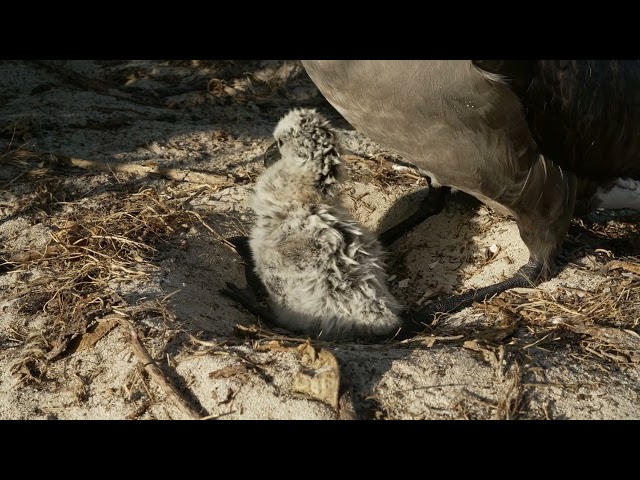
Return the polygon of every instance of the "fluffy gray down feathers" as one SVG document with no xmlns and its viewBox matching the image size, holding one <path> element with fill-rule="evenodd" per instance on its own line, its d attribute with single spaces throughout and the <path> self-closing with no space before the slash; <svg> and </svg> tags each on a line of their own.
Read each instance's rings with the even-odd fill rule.
<svg viewBox="0 0 640 480">
<path fill-rule="evenodd" d="M 373 234 L 356 221 L 341 204 L 339 197 L 339 185 L 345 174 L 341 163 L 338 136 L 325 119 L 314 110 L 295 109 L 282 118 L 273 132 L 282 158 L 266 170 L 257 180 L 252 203 L 257 219 L 250 236 L 250 246 L 258 275 L 266 287 L 271 305 L 280 325 L 294 332 L 325 340 L 346 340 L 392 334 L 401 326 L 400 314 L 402 307 L 388 289 L 382 247 Z"/>
</svg>

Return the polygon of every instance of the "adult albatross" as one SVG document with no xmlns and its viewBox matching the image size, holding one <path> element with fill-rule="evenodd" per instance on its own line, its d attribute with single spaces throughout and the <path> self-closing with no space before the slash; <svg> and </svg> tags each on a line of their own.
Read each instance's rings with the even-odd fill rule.
<svg viewBox="0 0 640 480">
<path fill-rule="evenodd" d="M 376 142 L 399 153 L 404 159 L 427 172 L 436 185 L 452 187 L 472 195 L 496 210 L 515 218 L 522 240 L 529 249 L 529 262 L 508 280 L 432 304 L 415 315 L 414 322 L 428 323 L 433 313 L 458 309 L 510 288 L 529 285 L 550 277 L 573 215 L 599 208 L 640 208 L 640 184 L 632 179 L 640 177 L 640 61 L 622 61 L 369 60 L 302 60 L 307 73 L 325 97 L 350 124 Z"/>
</svg>

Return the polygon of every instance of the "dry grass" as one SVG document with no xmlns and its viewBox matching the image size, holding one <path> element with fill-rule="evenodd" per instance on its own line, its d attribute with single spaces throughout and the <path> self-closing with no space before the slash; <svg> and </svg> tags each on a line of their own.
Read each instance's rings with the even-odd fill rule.
<svg viewBox="0 0 640 480">
<path fill-rule="evenodd" d="M 184 208 L 193 196 L 178 199 L 176 193 L 160 192 L 152 188 L 144 188 L 134 193 L 106 192 L 75 202 L 65 202 L 60 211 L 48 218 L 49 241 L 43 248 L 2 252 L 0 268 L 11 271 L 17 279 L 13 294 L 19 306 L 19 312 L 26 316 L 43 315 L 46 320 L 43 327 L 31 332 L 19 323 L 14 326 L 14 344 L 20 344 L 22 358 L 12 368 L 25 382 L 42 380 L 51 362 L 74 351 L 83 335 L 89 334 L 97 327 L 99 320 L 115 311 L 124 311 L 131 308 L 118 293 L 118 284 L 147 276 L 158 268 L 152 264 L 158 249 L 166 245 L 180 246 L 180 235 L 188 231 L 197 223 L 204 224 L 200 216 Z M 54 199 L 61 196 L 47 189 L 52 183 L 43 182 L 37 187 Z"/>
<path fill-rule="evenodd" d="M 640 362 L 640 337 L 638 333 L 640 318 L 640 277 L 628 278 L 619 276 L 606 278 L 593 290 L 587 291 L 560 287 L 553 293 L 542 291 L 523 293 L 511 292 L 506 293 L 502 302 L 521 317 L 529 332 L 536 335 L 539 341 L 535 344 L 526 344 L 527 348 L 540 347 L 543 342 L 561 345 L 573 344 L 577 347 L 576 351 L 587 357 L 597 358 L 605 363 L 622 367 Z"/>
</svg>

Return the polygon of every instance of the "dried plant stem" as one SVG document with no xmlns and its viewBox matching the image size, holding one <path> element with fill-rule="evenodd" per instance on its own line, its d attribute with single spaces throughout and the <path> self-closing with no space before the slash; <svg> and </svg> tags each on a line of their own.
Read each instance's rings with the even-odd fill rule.
<svg viewBox="0 0 640 480">
<path fill-rule="evenodd" d="M 174 398 L 179 409 L 192 419 L 202 419 L 201 415 L 181 393 L 169 378 L 165 376 L 142 343 L 133 324 L 128 320 L 120 316 L 113 316 L 105 318 L 105 320 L 115 319 L 128 330 L 129 339 L 134 353 L 151 377 L 168 396 Z"/>
</svg>

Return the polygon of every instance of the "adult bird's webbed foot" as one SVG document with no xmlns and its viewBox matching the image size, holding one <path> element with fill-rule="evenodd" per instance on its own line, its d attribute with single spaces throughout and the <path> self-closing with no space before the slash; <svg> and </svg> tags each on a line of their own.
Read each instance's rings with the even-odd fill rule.
<svg viewBox="0 0 640 480">
<path fill-rule="evenodd" d="M 521 267 L 513 276 L 508 279 L 489 286 L 470 291 L 464 294 L 451 296 L 439 301 L 433 302 L 418 310 L 407 315 L 403 320 L 403 327 L 400 333 L 401 338 L 406 338 L 422 332 L 426 326 L 434 321 L 437 314 L 444 313 L 452 314 L 477 302 L 481 302 L 493 296 L 513 288 L 522 288 L 535 286 L 538 282 L 543 269 L 543 263 L 531 258 L 528 263 Z"/>
<path fill-rule="evenodd" d="M 403 235 L 408 232 L 428 218 L 441 212 L 445 203 L 445 196 L 451 189 L 447 187 L 438 187 L 430 186 L 427 194 L 420 204 L 417 211 L 409 217 L 393 227 L 390 228 L 378 236 L 378 239 L 384 247 L 388 247 Z"/>
</svg>

